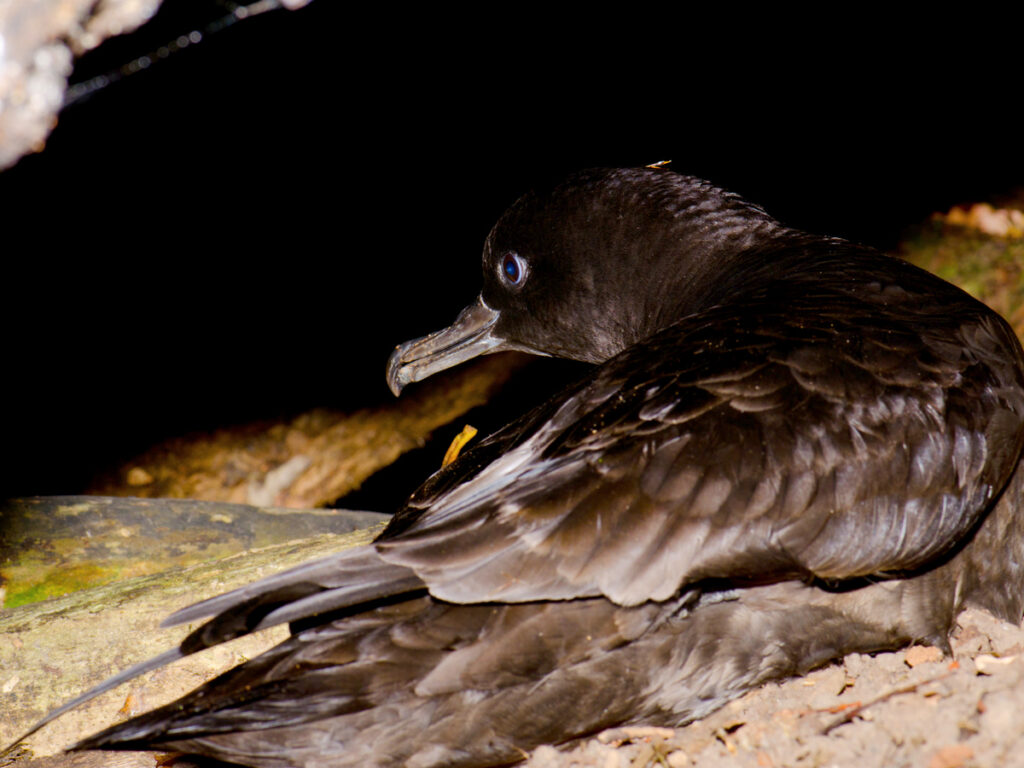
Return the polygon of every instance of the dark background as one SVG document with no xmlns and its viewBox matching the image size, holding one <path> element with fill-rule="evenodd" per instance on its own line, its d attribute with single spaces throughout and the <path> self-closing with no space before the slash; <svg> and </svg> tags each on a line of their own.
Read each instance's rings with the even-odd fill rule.
<svg viewBox="0 0 1024 768">
<path fill-rule="evenodd" d="M 656 20 L 583 29 L 574 22 L 554 29 L 545 18 L 508 17 L 499 21 L 388 11 L 364 19 L 347 4 L 318 0 L 298 12 L 278 11 L 247 20 L 65 109 L 45 151 L 0 174 L 4 234 L 5 493 L 78 492 L 93 473 L 166 437 L 323 406 L 352 408 L 388 399 L 383 366 L 394 344 L 444 326 L 477 293 L 480 245 L 496 217 L 530 186 L 583 166 L 635 166 L 671 158 L 675 170 L 711 179 L 750 198 L 790 225 L 891 248 L 906 228 L 956 203 L 994 197 L 1024 183 L 1021 142 L 998 65 L 982 57 L 891 56 L 896 41 L 876 39 L 842 47 L 824 32 L 782 42 L 767 32 L 721 48 L 698 28 L 659 28 Z M 138 33 L 110 41 L 78 62 L 72 83 L 108 72 L 222 16 L 224 7 L 208 2 L 171 2 Z"/>
</svg>

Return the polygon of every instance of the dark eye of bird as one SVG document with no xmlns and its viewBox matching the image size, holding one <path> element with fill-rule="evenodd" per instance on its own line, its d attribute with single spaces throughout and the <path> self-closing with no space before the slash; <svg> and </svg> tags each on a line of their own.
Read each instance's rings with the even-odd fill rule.
<svg viewBox="0 0 1024 768">
<path fill-rule="evenodd" d="M 516 285 L 521 282 L 525 274 L 525 262 L 519 255 L 512 252 L 504 254 L 501 266 L 501 272 L 509 283 Z"/>
</svg>

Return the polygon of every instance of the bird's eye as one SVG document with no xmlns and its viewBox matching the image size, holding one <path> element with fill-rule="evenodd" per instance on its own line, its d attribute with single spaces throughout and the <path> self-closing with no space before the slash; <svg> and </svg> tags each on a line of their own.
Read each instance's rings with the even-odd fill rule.
<svg viewBox="0 0 1024 768">
<path fill-rule="evenodd" d="M 505 280 L 512 285 L 517 285 L 521 283 L 525 276 L 526 272 L 526 263 L 524 259 L 514 252 L 509 252 L 504 255 L 501 264 L 501 273 Z"/>
</svg>

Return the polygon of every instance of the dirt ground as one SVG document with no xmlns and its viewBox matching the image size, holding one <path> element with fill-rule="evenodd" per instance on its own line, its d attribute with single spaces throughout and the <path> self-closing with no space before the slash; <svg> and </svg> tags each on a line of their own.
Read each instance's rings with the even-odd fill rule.
<svg viewBox="0 0 1024 768">
<path fill-rule="evenodd" d="M 677 729 L 628 729 L 607 732 L 567 752 L 545 747 L 535 751 L 526 765 L 530 768 L 640 768 L 648 766 L 739 768 L 967 768 L 1024 766 L 1024 630 L 995 619 L 985 612 L 970 610 L 961 615 L 952 643 L 953 657 L 943 657 L 939 649 L 918 647 L 872 656 L 857 654 L 805 676 L 754 690 L 705 719 Z"/>
</svg>

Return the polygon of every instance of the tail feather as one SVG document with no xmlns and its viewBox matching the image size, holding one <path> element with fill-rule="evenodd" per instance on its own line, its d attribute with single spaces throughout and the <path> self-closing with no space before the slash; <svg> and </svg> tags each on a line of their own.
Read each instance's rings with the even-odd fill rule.
<svg viewBox="0 0 1024 768">
<path fill-rule="evenodd" d="M 187 655 L 178 648 L 173 648 L 157 656 L 128 668 L 91 689 L 68 701 L 48 714 L 14 742 L 12 747 L 23 741 L 60 716 L 106 692 L 149 672 L 173 662 Z"/>
<path fill-rule="evenodd" d="M 222 616 L 228 612 L 236 613 L 241 610 L 255 611 L 269 604 L 280 605 L 305 596 L 331 590 L 341 590 L 336 608 L 354 604 L 346 601 L 345 592 L 355 588 L 368 591 L 375 585 L 379 597 L 400 593 L 405 590 L 394 585 L 416 576 L 411 569 L 385 562 L 372 546 L 364 546 L 343 551 L 251 583 L 231 591 L 188 606 L 173 613 L 160 624 L 164 628 L 193 622 L 212 616 Z M 351 599 L 362 600 L 362 595 L 357 594 Z M 262 624 L 261 629 L 272 624 Z M 254 627 L 260 622 L 252 622 Z"/>
</svg>

